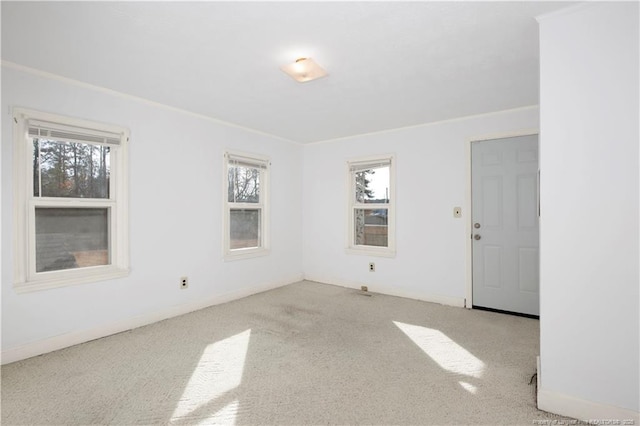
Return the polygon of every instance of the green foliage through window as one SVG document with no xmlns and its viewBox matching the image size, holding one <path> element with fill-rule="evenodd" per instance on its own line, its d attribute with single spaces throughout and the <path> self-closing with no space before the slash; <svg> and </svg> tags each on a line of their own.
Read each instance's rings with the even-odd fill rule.
<svg viewBox="0 0 640 426">
<path fill-rule="evenodd" d="M 34 196 L 41 197 L 95 198 L 100 199 L 109 198 L 110 160 L 110 146 L 33 138 L 33 172 Z"/>
</svg>

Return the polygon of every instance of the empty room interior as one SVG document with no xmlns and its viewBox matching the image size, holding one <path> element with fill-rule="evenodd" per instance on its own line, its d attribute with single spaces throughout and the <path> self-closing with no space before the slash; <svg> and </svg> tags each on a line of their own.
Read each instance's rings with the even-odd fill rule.
<svg viewBox="0 0 640 426">
<path fill-rule="evenodd" d="M 640 424 L 640 47 L 639 2 L 1 2 L 1 336 L 2 424 L 560 424 Z"/>
</svg>

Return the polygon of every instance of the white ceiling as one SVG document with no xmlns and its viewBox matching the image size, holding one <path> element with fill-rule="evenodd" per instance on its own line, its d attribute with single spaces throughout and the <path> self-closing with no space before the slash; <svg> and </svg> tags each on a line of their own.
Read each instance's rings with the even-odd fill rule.
<svg viewBox="0 0 640 426">
<path fill-rule="evenodd" d="M 318 141 L 538 104 L 538 30 L 534 17 L 566 6 L 571 3 L 535 2 L 14 2 L 2 1 L 2 59 L 187 110 L 301 143 Z M 278 68 L 302 56 L 312 57 L 330 73 L 326 78 L 307 83 L 297 83 Z"/>
</svg>

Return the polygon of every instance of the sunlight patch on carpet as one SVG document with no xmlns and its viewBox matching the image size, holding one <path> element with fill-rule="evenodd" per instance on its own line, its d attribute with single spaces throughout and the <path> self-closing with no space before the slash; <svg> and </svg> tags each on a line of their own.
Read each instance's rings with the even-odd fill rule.
<svg viewBox="0 0 640 426">
<path fill-rule="evenodd" d="M 212 415 L 200 420 L 195 424 L 199 426 L 222 425 L 226 425 L 231 426 L 236 424 L 236 418 L 238 410 L 239 404 L 239 400 L 234 400 L 218 411 Z"/>
<path fill-rule="evenodd" d="M 236 400 L 220 408 L 216 400 L 241 384 L 246 356 L 249 344 L 251 329 L 206 346 L 175 409 L 171 418 L 171 423 L 189 418 L 197 418 L 209 424 L 211 420 L 224 419 L 225 424 L 235 423 L 235 417 L 238 407 L 238 401 Z"/>
<path fill-rule="evenodd" d="M 461 387 L 467 391 L 472 394 L 476 394 L 477 390 L 477 388 L 476 386 L 469 383 L 462 381 L 460 381 L 458 382 Z"/>
<path fill-rule="evenodd" d="M 453 373 L 479 378 L 482 376 L 486 365 L 480 360 L 440 331 L 435 329 L 393 321 L 395 325 L 409 337 L 413 342 L 442 368 Z"/>
</svg>

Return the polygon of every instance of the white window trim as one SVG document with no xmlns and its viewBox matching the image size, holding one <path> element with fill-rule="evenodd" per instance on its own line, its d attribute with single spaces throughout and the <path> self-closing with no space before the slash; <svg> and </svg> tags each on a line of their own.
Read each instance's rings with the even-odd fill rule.
<svg viewBox="0 0 640 426">
<path fill-rule="evenodd" d="M 349 159 L 346 164 L 347 200 L 347 218 L 346 253 L 351 254 L 381 257 L 395 257 L 396 253 L 396 247 L 395 243 L 396 237 L 395 220 L 396 210 L 395 206 L 396 202 L 396 189 L 395 180 L 396 159 L 394 154 L 381 155 Z M 383 247 L 360 245 L 354 244 L 354 210 L 360 208 L 370 209 L 375 206 L 371 204 L 357 203 L 355 200 L 355 175 L 351 170 L 353 165 L 360 164 L 373 164 L 387 162 L 391 163 L 390 164 L 389 176 L 390 180 L 389 197 L 389 203 L 384 205 L 388 210 L 388 247 Z"/>
<path fill-rule="evenodd" d="M 129 274 L 128 176 L 128 152 L 129 130 L 121 127 L 16 107 L 13 111 L 13 127 L 14 149 L 13 167 L 14 191 L 13 219 L 14 243 L 14 290 L 19 293 L 36 291 L 125 277 Z M 116 134 L 121 141 L 111 149 L 110 198 L 105 200 L 87 199 L 62 199 L 51 197 L 33 197 L 33 184 L 32 161 L 30 150 L 31 139 L 28 134 L 28 121 L 37 120 L 75 128 L 87 129 L 88 134 Z M 35 272 L 35 205 L 55 207 L 106 207 L 110 209 L 109 235 L 110 241 L 110 265 L 53 271 Z"/>
<path fill-rule="evenodd" d="M 237 151 L 225 150 L 223 157 L 223 231 L 223 256 L 225 261 L 230 261 L 265 256 L 270 253 L 270 202 L 269 197 L 270 183 L 270 168 L 271 164 L 269 158 L 261 155 Z M 241 159 L 260 168 L 260 203 L 230 203 L 228 200 L 228 182 L 229 158 Z M 234 208 L 261 209 L 261 215 L 260 232 L 261 242 L 260 247 L 252 248 L 230 249 L 230 212 L 232 207 Z"/>
</svg>

